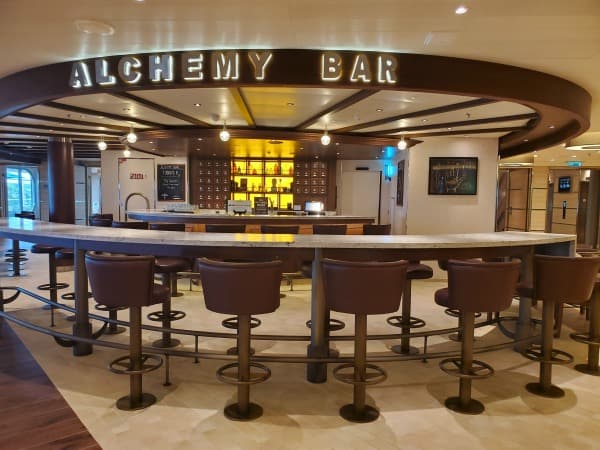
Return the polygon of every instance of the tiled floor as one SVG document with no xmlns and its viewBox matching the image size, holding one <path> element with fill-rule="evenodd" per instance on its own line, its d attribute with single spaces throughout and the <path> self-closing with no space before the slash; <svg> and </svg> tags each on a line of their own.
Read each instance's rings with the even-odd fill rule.
<svg viewBox="0 0 600 450">
<path fill-rule="evenodd" d="M 518 448 L 585 449 L 600 448 L 600 379 L 575 372 L 571 365 L 554 368 L 554 382 L 566 390 L 566 397 L 557 400 L 535 397 L 524 389 L 525 384 L 536 379 L 539 366 L 509 349 L 477 356 L 496 368 L 496 374 L 489 379 L 473 381 L 473 396 L 485 403 L 486 411 L 481 416 L 465 416 L 448 411 L 443 404 L 445 398 L 457 393 L 458 381 L 440 371 L 437 360 L 383 363 L 390 377 L 384 383 L 367 388 L 367 401 L 381 409 L 379 421 L 368 424 L 351 424 L 338 417 L 338 408 L 352 399 L 352 388 L 333 379 L 329 365 L 329 381 L 322 384 L 309 384 L 305 378 L 305 367 L 300 364 L 268 364 L 274 374 L 267 382 L 252 387 L 250 398 L 264 407 L 264 417 L 249 423 L 231 422 L 223 417 L 222 408 L 234 398 L 235 387 L 218 382 L 214 373 L 223 362 L 203 359 L 198 365 L 188 358 L 172 358 L 172 386 L 163 387 L 164 370 L 155 371 L 144 377 L 144 389 L 158 396 L 158 403 L 143 411 L 126 412 L 115 409 L 114 400 L 128 392 L 128 378 L 110 373 L 106 364 L 123 352 L 97 346 L 92 356 L 72 357 L 71 350 L 57 346 L 50 337 L 12 326 L 103 449 L 392 449 L 443 449 Z M 307 333 L 304 323 L 310 313 L 310 283 L 301 280 L 292 293 L 283 287 L 286 296 L 276 314 L 262 316 L 263 324 L 256 332 Z M 413 315 L 425 318 L 428 328 L 452 327 L 457 320 L 447 316 L 433 302 L 433 291 L 444 285 L 444 281 L 418 281 L 413 284 Z M 186 309 L 188 316 L 175 324 L 182 328 L 201 328 L 221 331 L 220 316 L 204 310 L 200 288 L 191 293 L 186 290 L 187 282 L 181 281 L 180 288 L 186 295 L 174 299 L 174 309 Z M 573 353 L 577 362 L 585 361 L 586 347 L 567 338 L 570 330 L 584 330 L 588 325 L 576 309 L 568 309 L 565 313 L 563 334 L 556 346 Z M 42 255 L 31 255 L 23 278 L 1 278 L 3 286 L 15 283 L 31 288 L 47 276 L 46 258 Z M 20 299 L 6 308 L 17 316 L 45 326 L 49 324 L 48 314 L 35 301 Z M 303 354 L 307 344 L 257 341 L 252 344 L 260 354 L 269 352 Z M 494 328 L 477 329 L 477 345 L 503 341 L 504 337 Z M 381 315 L 369 318 L 369 332 L 386 334 L 391 330 Z M 441 337 L 430 339 L 430 351 L 457 348 L 456 343 Z M 201 339 L 201 348 L 215 350 L 226 349 L 232 343 L 213 339 Z M 369 342 L 369 352 L 384 352 L 393 342 Z M 56 329 L 70 331 L 71 325 L 60 312 Z M 341 342 L 334 344 L 343 354 L 352 350 L 351 343 Z M 71 281 L 73 272 L 59 273 L 59 280 Z M 193 339 L 183 337 L 183 347 L 193 349 Z M 155 334 L 145 333 L 144 338 L 147 344 L 157 338 Z M 127 334 L 105 339 L 127 342 Z M 345 320 L 351 332 L 351 316 L 334 315 Z M 517 311 L 516 301 L 510 312 Z"/>
</svg>

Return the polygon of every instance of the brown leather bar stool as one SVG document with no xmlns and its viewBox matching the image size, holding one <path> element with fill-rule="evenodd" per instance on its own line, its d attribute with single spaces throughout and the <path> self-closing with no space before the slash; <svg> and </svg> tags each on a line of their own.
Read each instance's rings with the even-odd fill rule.
<svg viewBox="0 0 600 450">
<path fill-rule="evenodd" d="M 41 244 L 35 244 L 30 249 L 31 253 L 38 254 L 48 254 L 48 264 L 49 282 L 38 286 L 37 289 L 45 291 L 49 291 L 51 302 L 58 302 L 57 290 L 68 288 L 70 284 L 57 282 L 57 264 L 56 253 L 63 247 Z M 48 305 L 51 312 L 51 327 L 55 326 L 54 314 L 55 306 L 51 305 Z"/>
<path fill-rule="evenodd" d="M 366 386 L 384 381 L 387 377 L 386 372 L 378 366 L 366 363 L 367 331 L 367 316 L 371 314 L 385 314 L 398 310 L 404 286 L 408 263 L 404 261 L 384 262 L 353 262 L 324 259 L 322 261 L 325 297 L 328 308 L 334 311 L 355 315 L 354 362 L 337 366 L 333 371 L 333 375 L 340 381 L 354 385 L 353 403 L 345 405 L 340 409 L 340 415 L 348 421 L 364 423 L 376 420 L 380 411 L 366 403 Z M 341 371 L 349 368 L 353 369 L 351 374 L 346 374 Z M 367 369 L 376 372 L 368 374 Z"/>
<path fill-rule="evenodd" d="M 164 328 L 170 328 L 172 321 L 183 319 L 186 315 L 184 311 L 171 310 L 171 298 L 183 295 L 177 292 L 177 281 L 179 273 L 191 270 L 191 261 L 187 258 L 164 256 L 157 256 L 155 260 L 155 272 L 161 275 L 163 286 L 169 287 L 170 293 L 169 298 L 162 303 L 162 310 L 148 314 L 147 318 L 152 321 L 161 321 Z M 177 231 L 185 231 L 185 224 L 171 223 L 151 223 L 150 230 Z M 170 333 L 164 332 L 161 339 L 155 341 L 152 345 L 158 348 L 167 348 L 179 345 L 180 341 L 172 338 Z"/>
<path fill-rule="evenodd" d="M 596 376 L 600 376 L 599 354 L 600 348 L 600 278 L 596 278 L 591 300 L 588 306 L 589 316 L 589 329 L 587 333 L 571 333 L 570 337 L 574 340 L 588 345 L 588 360 L 586 364 L 578 364 L 574 366 L 576 370 L 583 373 Z"/>
<path fill-rule="evenodd" d="M 266 366 L 250 361 L 251 328 L 250 323 L 251 315 L 265 314 L 273 312 L 280 306 L 279 290 L 281 275 L 281 261 L 235 263 L 210 260 L 203 258 L 198 260 L 201 271 L 204 298 L 207 309 L 220 314 L 233 314 L 237 316 L 237 338 L 238 358 L 236 363 L 228 364 L 217 370 L 217 378 L 224 382 L 237 385 L 237 402 L 225 407 L 224 413 L 227 418 L 234 420 L 251 420 L 262 416 L 262 407 L 249 401 L 250 385 L 264 381 L 270 377 L 271 372 Z M 250 372 L 251 367 L 261 370 L 263 374 L 255 375 Z M 232 374 L 227 371 L 237 367 L 237 373 Z"/>
<path fill-rule="evenodd" d="M 412 280 L 421 280 L 433 278 L 433 270 L 429 265 L 422 264 L 418 261 L 409 261 L 406 277 L 406 282 L 402 296 L 401 306 L 402 314 L 389 317 L 387 319 L 388 324 L 396 327 L 400 327 L 402 335 L 408 335 L 413 328 L 420 328 L 425 326 L 425 321 L 419 318 L 411 316 L 411 307 L 412 285 Z M 401 337 L 401 343 L 398 345 L 394 345 L 390 348 L 393 352 L 403 354 L 414 354 L 418 353 L 418 349 L 414 347 L 410 346 L 410 336 Z"/>
<path fill-rule="evenodd" d="M 511 304 L 519 275 L 521 260 L 515 260 L 508 262 L 493 262 L 449 260 L 448 265 L 448 288 L 441 289 L 435 292 L 436 302 L 439 297 L 445 297 L 444 305 L 460 311 L 463 332 L 460 358 L 450 358 L 442 360 L 439 364 L 441 369 L 448 374 L 459 377 L 459 395 L 455 397 L 449 397 L 445 402 L 446 407 L 454 411 L 467 414 L 479 414 L 485 409 L 482 403 L 470 397 L 472 380 L 486 378 L 492 375 L 494 371 L 490 365 L 473 359 L 473 347 L 475 312 L 495 312 L 507 309 Z"/>
<path fill-rule="evenodd" d="M 148 228 L 148 222 L 142 221 L 131 222 L 125 221 L 114 221 L 113 219 L 111 226 L 115 228 L 141 229 L 147 230 Z"/>
<path fill-rule="evenodd" d="M 283 261 L 282 274 L 282 279 L 286 281 L 290 287 L 290 291 L 293 291 L 293 280 L 296 278 L 301 278 L 303 275 L 300 269 L 300 262 L 294 259 L 287 259 Z M 261 224 L 261 234 L 299 234 L 299 225 L 279 225 Z M 285 294 L 281 294 L 282 298 Z"/>
<path fill-rule="evenodd" d="M 110 219 L 111 221 L 114 220 L 114 217 L 112 213 L 97 213 L 89 216 L 90 219 L 93 218 Z"/>
<path fill-rule="evenodd" d="M 245 233 L 245 224 L 205 224 L 205 231 L 211 233 Z"/>
<path fill-rule="evenodd" d="M 390 235 L 391 231 L 391 224 L 363 224 L 363 235 Z"/>
<path fill-rule="evenodd" d="M 155 403 L 156 399 L 154 395 L 142 392 L 142 374 L 158 369 L 162 364 L 162 358 L 156 355 L 142 354 L 141 308 L 166 301 L 169 294 L 169 288 L 154 283 L 154 256 L 133 256 L 87 253 L 85 257 L 85 263 L 92 291 L 97 302 L 111 308 L 126 307 L 130 308 L 130 344 L 129 355 L 115 359 L 108 365 L 111 371 L 118 374 L 126 374 L 130 376 L 130 394 L 117 400 L 116 407 L 123 410 L 136 410 L 145 408 Z M 153 360 L 153 364 L 149 364 L 148 360 Z"/>
<path fill-rule="evenodd" d="M 580 304 L 588 302 L 593 291 L 598 271 L 600 267 L 600 257 L 591 257 L 587 258 L 538 255 L 534 255 L 534 298 L 541 300 L 543 304 L 542 315 L 542 338 L 541 349 L 534 345 L 524 351 L 523 355 L 532 360 L 540 362 L 540 369 L 539 382 L 526 384 L 526 389 L 531 393 L 545 397 L 558 398 L 564 396 L 564 391 L 551 383 L 552 364 L 567 364 L 573 361 L 573 357 L 569 353 L 553 348 L 555 306 L 563 303 Z"/>
<path fill-rule="evenodd" d="M 313 224 L 312 227 L 313 234 L 328 235 L 345 235 L 347 231 L 347 224 Z"/>
<path fill-rule="evenodd" d="M 89 225 L 91 226 L 106 227 L 111 227 L 114 219 L 110 218 L 94 217 L 90 217 L 89 220 Z"/>
</svg>

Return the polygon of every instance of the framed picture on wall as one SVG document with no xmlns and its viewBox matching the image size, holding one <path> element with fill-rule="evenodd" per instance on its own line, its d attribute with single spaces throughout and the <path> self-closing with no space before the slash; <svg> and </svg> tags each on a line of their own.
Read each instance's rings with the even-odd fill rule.
<svg viewBox="0 0 600 450">
<path fill-rule="evenodd" d="M 428 195 L 477 195 L 477 183 L 478 161 L 478 157 L 429 157 L 429 164 Z"/>
<path fill-rule="evenodd" d="M 405 160 L 403 160 L 398 162 L 397 181 L 397 193 L 396 198 L 397 202 L 397 206 L 403 206 L 404 181 Z"/>
</svg>

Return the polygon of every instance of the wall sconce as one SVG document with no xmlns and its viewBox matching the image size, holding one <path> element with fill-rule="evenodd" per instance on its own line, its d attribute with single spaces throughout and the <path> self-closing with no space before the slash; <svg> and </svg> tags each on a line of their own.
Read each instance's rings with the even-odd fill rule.
<svg viewBox="0 0 600 450">
<path fill-rule="evenodd" d="M 126 139 L 128 143 L 132 144 L 136 142 L 138 138 L 134 131 L 133 127 L 131 125 L 129 134 L 127 134 Z"/>
</svg>

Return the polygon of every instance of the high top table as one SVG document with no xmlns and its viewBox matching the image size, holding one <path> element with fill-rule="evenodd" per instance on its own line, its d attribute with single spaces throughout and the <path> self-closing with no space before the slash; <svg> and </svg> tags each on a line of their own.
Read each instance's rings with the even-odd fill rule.
<svg viewBox="0 0 600 450">
<path fill-rule="evenodd" d="M 120 229 L 53 223 L 17 218 L 0 219 L 0 236 L 21 241 L 62 246 L 75 249 L 75 267 L 76 319 L 72 329 L 75 336 L 91 337 L 87 296 L 87 277 L 84 261 L 85 251 L 90 250 L 137 254 L 158 254 L 168 256 L 235 258 L 299 258 L 317 261 L 313 264 L 311 308 L 311 342 L 308 348 L 308 357 L 327 357 L 329 350 L 323 282 L 319 261 L 324 257 L 351 260 L 434 260 L 438 259 L 515 256 L 523 260 L 522 279 L 526 280 L 530 277 L 531 260 L 534 253 L 556 255 L 574 255 L 576 237 L 571 235 L 519 232 L 507 232 L 460 234 L 368 236 L 364 235 L 313 235 L 231 234 Z M 517 339 L 528 336 L 530 332 L 530 313 L 531 299 L 521 299 L 516 333 Z M 314 362 L 307 365 L 307 379 L 312 382 L 326 382 L 326 363 Z M 93 348 L 90 344 L 78 342 L 72 349 L 76 356 L 90 354 Z"/>
</svg>

